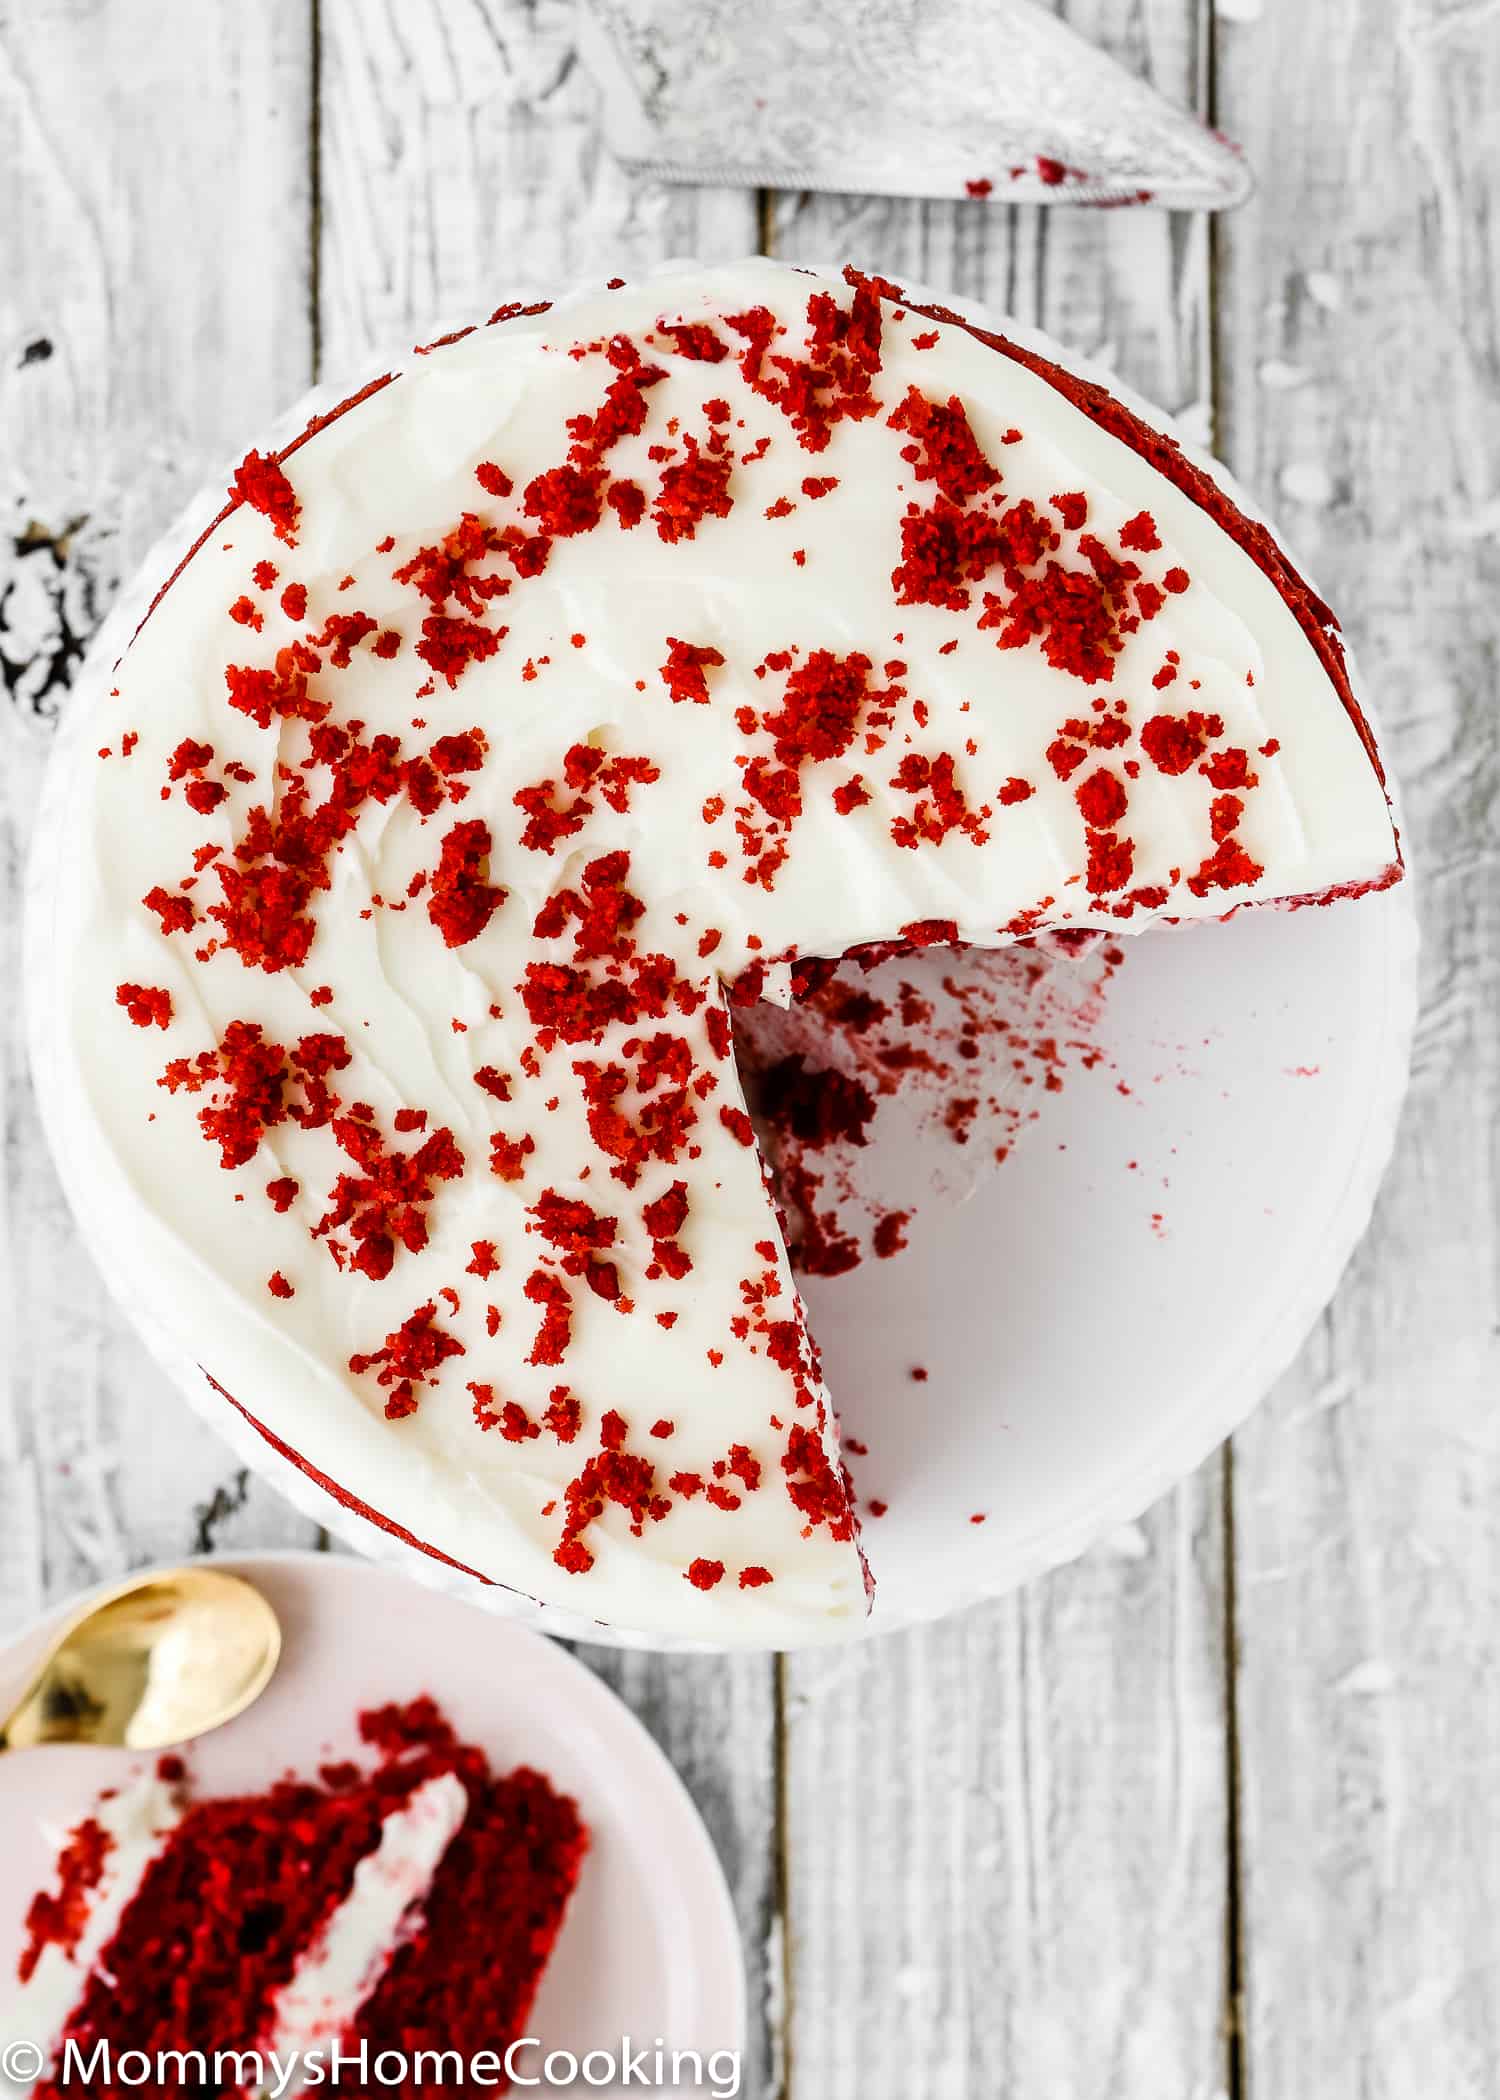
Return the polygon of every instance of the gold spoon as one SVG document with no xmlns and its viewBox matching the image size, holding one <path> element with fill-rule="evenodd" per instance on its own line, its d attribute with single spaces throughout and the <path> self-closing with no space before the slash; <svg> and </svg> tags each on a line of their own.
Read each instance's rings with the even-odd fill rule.
<svg viewBox="0 0 1500 2100">
<path fill-rule="evenodd" d="M 244 1579 L 206 1567 L 186 1567 L 135 1577 L 86 1607 L 61 1629 L 23 1696 L 0 1729 L 0 1752 L 59 1742 L 80 1742 L 148 1751 L 175 1746 L 230 1721 L 260 1695 L 276 1669 L 281 1647 L 280 1623 L 267 1600 Z"/>
</svg>

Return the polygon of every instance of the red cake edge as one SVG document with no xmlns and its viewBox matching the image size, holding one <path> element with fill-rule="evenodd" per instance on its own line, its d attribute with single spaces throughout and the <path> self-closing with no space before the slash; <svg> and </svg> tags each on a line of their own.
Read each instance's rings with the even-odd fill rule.
<svg viewBox="0 0 1500 2100">
<path fill-rule="evenodd" d="M 409 1547 L 419 1551 L 487 1587 L 509 1588 L 415 1535 L 409 1529 L 348 1491 L 260 1421 L 201 1364 L 199 1368 L 210 1387 L 225 1400 L 272 1449 L 343 1507 Z M 518 1597 L 526 1593 L 511 1590 Z"/>
</svg>

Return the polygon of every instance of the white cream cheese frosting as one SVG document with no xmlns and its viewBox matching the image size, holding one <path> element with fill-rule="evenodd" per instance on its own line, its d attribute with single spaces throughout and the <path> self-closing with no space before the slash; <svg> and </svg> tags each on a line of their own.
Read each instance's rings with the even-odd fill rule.
<svg viewBox="0 0 1500 2100">
<path fill-rule="evenodd" d="M 356 1867 L 350 1892 L 327 1919 L 314 1945 L 303 1952 L 274 2005 L 267 2054 L 282 2064 L 301 2063 L 320 2050 L 327 2059 L 377 1987 L 405 1933 L 418 1920 L 445 1852 L 467 1817 L 469 1802 L 463 1783 L 451 1773 L 443 1773 L 416 1788 L 405 1803 L 385 1817 L 377 1845 Z M 298 2077 L 285 2090 L 299 2092 L 307 2081 Z"/>
<path fill-rule="evenodd" d="M 68 1152 L 147 1305 L 254 1421 L 346 1497 L 463 1566 L 567 1610 L 647 1632 L 761 1645 L 835 1639 L 866 1606 L 865 1570 L 840 1476 L 832 1402 L 820 1383 L 728 1041 L 728 990 L 785 992 L 782 962 L 905 937 L 995 944 L 1043 929 L 1211 918 L 1247 902 L 1318 898 L 1391 880 L 1400 863 L 1380 774 L 1320 619 L 1212 504 L 1020 359 L 882 289 L 753 261 L 574 297 L 432 346 L 271 463 L 247 460 L 240 492 L 138 629 L 75 747 L 52 935 Z"/>
</svg>

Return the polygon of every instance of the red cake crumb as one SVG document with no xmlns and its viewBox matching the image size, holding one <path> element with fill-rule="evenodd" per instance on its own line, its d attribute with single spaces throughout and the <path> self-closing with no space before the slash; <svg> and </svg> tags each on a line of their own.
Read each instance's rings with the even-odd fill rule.
<svg viewBox="0 0 1500 2100">
<path fill-rule="evenodd" d="M 268 518 L 279 539 L 294 545 L 299 506 L 295 492 L 278 459 L 252 450 L 244 458 L 236 470 L 230 494 Z"/>
<path fill-rule="evenodd" d="M 708 450 L 703 450 L 695 437 L 685 439 L 686 457 L 664 468 L 660 489 L 651 513 L 661 539 L 670 544 L 695 537 L 697 528 L 707 517 L 728 517 L 733 506 L 730 492 L 731 462 L 713 449 L 719 440 L 711 437 Z"/>
<path fill-rule="evenodd" d="M 893 1211 L 885 1214 L 878 1220 L 873 1237 L 874 1250 L 877 1256 L 888 1260 L 907 1246 L 906 1231 L 911 1219 L 911 1213 L 907 1211 Z"/>
<path fill-rule="evenodd" d="M 742 1110 L 728 1106 L 720 1106 L 719 1119 L 722 1124 L 741 1145 L 748 1147 L 754 1143 L 753 1133 L 748 1116 Z"/>
<path fill-rule="evenodd" d="M 1082 491 L 1052 495 L 1050 502 L 1061 514 L 1064 527 L 1071 532 L 1079 532 L 1087 521 L 1088 511 L 1087 497 Z"/>
<path fill-rule="evenodd" d="M 915 441 L 903 448 L 902 456 L 914 465 L 917 481 L 934 480 L 943 495 L 958 504 L 993 487 L 1001 477 L 980 449 L 960 399 L 952 395 L 945 404 L 932 401 L 913 385 L 888 419 L 891 427 L 909 434 Z"/>
<path fill-rule="evenodd" d="M 1220 840 L 1214 851 L 1188 879 L 1188 887 L 1195 896 L 1203 897 L 1216 888 L 1228 891 L 1251 885 L 1260 879 L 1265 871 L 1231 835 Z"/>
<path fill-rule="evenodd" d="M 490 1138 L 491 1151 L 490 1166 L 493 1173 L 503 1181 L 511 1182 L 523 1179 L 525 1171 L 525 1158 L 535 1151 L 535 1142 L 529 1133 L 514 1141 L 501 1133 L 494 1133 Z"/>
<path fill-rule="evenodd" d="M 429 1382 L 442 1362 L 465 1353 L 462 1343 L 437 1325 L 437 1303 L 431 1301 L 421 1306 L 386 1337 L 383 1347 L 369 1353 L 350 1356 L 348 1369 L 358 1375 L 375 1368 L 378 1384 L 388 1392 L 384 1413 L 390 1420 L 402 1419 L 418 1410 L 418 1388 Z"/>
<path fill-rule="evenodd" d="M 478 820 L 457 824 L 443 839 L 439 865 L 433 874 L 428 895 L 427 914 L 449 948 L 464 946 L 478 937 L 508 893 L 485 879 L 493 843 L 489 828 Z"/>
<path fill-rule="evenodd" d="M 116 989 L 116 1003 L 125 1009 L 133 1025 L 143 1028 L 155 1026 L 164 1030 L 170 1025 L 173 1010 L 170 994 L 165 989 L 122 982 Z"/>
<path fill-rule="evenodd" d="M 358 1171 L 341 1171 L 329 1193 L 329 1209 L 312 1229 L 315 1238 L 345 1233 L 353 1248 L 330 1238 L 330 1250 L 337 1249 L 340 1263 L 377 1281 L 390 1274 L 398 1244 L 411 1254 L 421 1253 L 429 1238 L 425 1211 L 435 1196 L 435 1182 L 461 1179 L 465 1163 L 448 1128 L 435 1129 L 412 1153 L 390 1151 L 378 1128 L 356 1116 L 334 1118 L 331 1133 Z"/>
<path fill-rule="evenodd" d="M 1142 510 L 1127 521 L 1120 529 L 1118 536 L 1121 545 L 1133 551 L 1144 552 L 1157 551 L 1161 543 L 1153 517 L 1148 511 Z"/>
<path fill-rule="evenodd" d="M 1102 768 L 1088 776 L 1074 791 L 1076 802 L 1088 825 L 1100 828 L 1107 828 L 1118 823 L 1125 813 L 1128 799 L 1123 784 L 1117 776 Z"/>
<path fill-rule="evenodd" d="M 27 1936 L 18 1967 L 18 1979 L 23 1985 L 29 1981 L 46 1946 L 55 1945 L 71 1956 L 87 1925 L 90 1907 L 88 1898 L 100 1881 L 115 1841 L 96 1820 L 87 1817 L 70 1833 L 57 1859 L 57 1890 L 37 1892 L 28 1909 L 25 1922 Z"/>
<path fill-rule="evenodd" d="M 593 1564 L 594 1556 L 583 1536 L 611 1503 L 626 1511 L 633 1534 L 639 1535 L 647 1521 L 658 1522 L 669 1513 L 671 1502 L 660 1490 L 653 1460 L 627 1448 L 628 1425 L 616 1411 L 606 1411 L 600 1426 L 601 1450 L 585 1462 L 564 1493 L 566 1513 L 562 1536 L 552 1558 L 569 1573 L 584 1574 Z"/>
<path fill-rule="evenodd" d="M 1182 716 L 1157 715 L 1150 718 L 1141 726 L 1140 739 L 1144 752 L 1159 772 L 1174 776 L 1186 772 L 1203 754 L 1209 740 L 1224 734 L 1222 718 L 1193 710 Z"/>
<path fill-rule="evenodd" d="M 265 1040 L 259 1024 L 233 1020 L 216 1050 L 176 1059 L 167 1066 L 159 1082 L 167 1091 L 209 1095 L 197 1118 L 205 1139 L 220 1146 L 221 1166 L 230 1171 L 253 1158 L 265 1132 L 289 1118 L 308 1129 L 326 1126 L 340 1103 L 328 1083 L 330 1075 L 347 1067 L 351 1056 L 342 1037 L 311 1033 L 289 1049 Z"/>
<path fill-rule="evenodd" d="M 710 645 L 697 645 L 668 636 L 668 657 L 661 667 L 661 676 L 674 702 L 688 701 L 707 705 L 710 698 L 706 669 L 724 665 L 725 658 L 721 651 Z"/>
<path fill-rule="evenodd" d="M 718 336 L 710 325 L 704 322 L 670 323 L 663 321 L 658 324 L 659 332 L 670 337 L 677 353 L 692 360 L 714 363 L 722 361 L 729 353 L 729 346 Z"/>
<path fill-rule="evenodd" d="M 851 1540 L 855 1532 L 846 1482 L 831 1461 L 817 1433 L 801 1422 L 791 1426 L 781 1463 L 786 1479 L 787 1491 L 794 1504 L 811 1525 L 827 1524 L 832 1540 Z"/>
<path fill-rule="evenodd" d="M 417 645 L 417 654 L 453 688 L 470 663 L 487 660 L 495 654 L 507 630 L 503 627 L 493 630 L 476 621 L 433 614 L 422 621 L 422 639 Z"/>
<path fill-rule="evenodd" d="M 543 1317 L 527 1361 L 535 1365 L 553 1366 L 562 1362 L 571 1340 L 572 1330 L 572 1301 L 566 1286 L 558 1276 L 539 1268 L 527 1278 L 524 1288 L 527 1299 L 543 1308 Z"/>
<path fill-rule="evenodd" d="M 1100 576 L 1049 561 L 1039 573 L 1016 577 L 1008 600 L 987 592 L 979 627 L 998 629 L 997 646 L 1002 649 L 1021 648 L 1036 638 L 1049 665 L 1088 683 L 1109 682 L 1113 677 L 1115 656 L 1122 647 L 1124 603 L 1118 592 Z"/>
</svg>

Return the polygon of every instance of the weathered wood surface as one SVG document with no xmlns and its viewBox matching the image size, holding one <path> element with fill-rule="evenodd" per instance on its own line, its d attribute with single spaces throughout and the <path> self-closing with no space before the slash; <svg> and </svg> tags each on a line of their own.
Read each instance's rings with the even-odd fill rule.
<svg viewBox="0 0 1500 2100">
<path fill-rule="evenodd" d="M 1336 2100 L 1476 2099 L 1500 2090 L 1500 1830 L 1491 1795 L 1500 1753 L 1500 1357 L 1497 1338 L 1495 1129 L 1500 1108 L 1500 884 L 1495 873 L 1500 659 L 1500 18 L 1493 7 L 1344 0 L 1321 8 L 1277 8 L 1220 34 L 1220 114 L 1261 170 L 1261 201 L 1224 229 L 1220 288 L 1224 431 L 1230 462 L 1271 499 L 1342 616 L 1381 718 L 1404 795 L 1424 932 L 1424 1013 L 1397 1160 L 1345 1286 L 1295 1370 L 1236 1443 L 1235 1472 L 1247 2047 L 1256 2093 Z"/>
<path fill-rule="evenodd" d="M 1112 359 L 1124 377 L 1221 443 L 1251 488 L 1278 507 L 1343 612 L 1389 730 L 1423 877 L 1428 1005 L 1402 1147 L 1369 1242 L 1304 1358 L 1235 1449 L 1076 1566 L 953 1622 L 839 1656 L 774 1663 L 589 1652 L 684 1770 L 725 1859 L 745 1932 L 753 2008 L 746 2092 L 807 2100 L 1205 2100 L 1252 2091 L 1256 2100 L 1470 2100 L 1500 2084 L 1500 1844 L 1487 1796 L 1500 1739 L 1493 1141 L 1497 1076 L 1492 702 L 1500 529 L 1495 123 L 1500 97 L 1500 16 L 1482 0 L 1336 0 L 1297 11 L 1221 0 L 1072 0 L 1078 25 L 1248 143 L 1262 198 L 1216 234 L 1191 219 L 664 191 L 627 182 L 606 153 L 564 0 L 157 0 L 150 18 L 105 0 L 0 0 L 0 494 L 8 513 L 0 548 L 0 939 L 15 982 L 20 857 L 40 766 L 74 661 L 117 584 L 197 481 L 307 385 L 435 317 L 480 311 L 523 283 L 636 266 L 668 253 L 844 258 L 986 298 Z M 117 1567 L 202 1546 L 311 1542 L 313 1530 L 242 1473 L 164 1389 L 86 1267 L 39 1139 L 12 1000 L 0 1016 L 7 1177 L 0 1201 L 0 1623 Z"/>
</svg>

